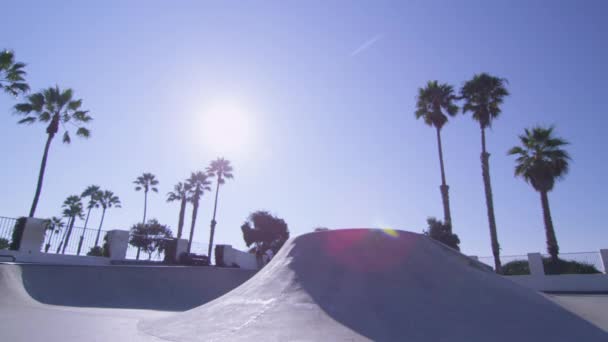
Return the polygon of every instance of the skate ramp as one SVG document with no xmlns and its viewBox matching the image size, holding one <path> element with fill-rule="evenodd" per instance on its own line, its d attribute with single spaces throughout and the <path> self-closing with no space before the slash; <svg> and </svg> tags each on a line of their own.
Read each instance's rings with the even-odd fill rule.
<svg viewBox="0 0 608 342">
<path fill-rule="evenodd" d="M 22 305 L 48 304 L 60 306 L 106 308 L 162 310 L 160 311 L 183 311 L 197 307 L 223 295 L 249 279 L 256 272 L 232 268 L 161 266 L 86 266 L 31 264 L 0 264 L 0 302 L 9 305 Z"/>
<path fill-rule="evenodd" d="M 509 341 L 608 341 L 608 334 L 530 290 L 522 287 L 489 271 L 479 263 L 422 235 L 408 232 L 365 229 L 352 229 L 312 233 L 289 240 L 270 264 L 241 286 L 227 294 L 200 307 L 160 319 L 147 319 L 138 324 L 141 330 L 155 337 L 175 341 L 356 341 L 363 340 L 386 341 Z"/>
</svg>

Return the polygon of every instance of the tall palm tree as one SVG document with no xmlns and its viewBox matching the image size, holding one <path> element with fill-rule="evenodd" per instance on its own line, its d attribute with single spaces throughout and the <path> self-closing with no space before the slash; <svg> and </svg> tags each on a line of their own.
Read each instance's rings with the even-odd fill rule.
<svg viewBox="0 0 608 342">
<path fill-rule="evenodd" d="M 476 75 L 470 80 L 465 83 L 461 90 L 461 98 L 465 100 L 462 109 L 463 114 L 471 111 L 473 119 L 479 123 L 481 131 L 481 138 L 482 150 L 481 154 L 482 172 L 491 240 L 496 272 L 502 274 L 502 266 L 500 260 L 500 247 L 498 241 L 496 223 L 494 210 L 489 168 L 489 158 L 490 154 L 487 152 L 485 132 L 486 128 L 491 127 L 492 121 L 498 117 L 502 112 L 500 107 L 505 97 L 510 95 L 505 86 L 507 82 L 505 79 L 500 78 L 484 73 Z"/>
<path fill-rule="evenodd" d="M 184 220 L 185 211 L 188 200 L 188 194 L 191 186 L 187 183 L 178 182 L 174 187 L 174 191 L 169 192 L 167 195 L 167 202 L 180 201 L 180 208 L 178 221 L 178 225 L 177 238 L 180 239 L 182 235 L 183 230 Z"/>
<path fill-rule="evenodd" d="M 136 179 L 133 183 L 136 184 L 135 190 L 137 191 L 144 190 L 144 210 L 142 223 L 144 224 L 146 223 L 147 203 L 147 196 L 150 189 L 154 192 L 158 192 L 156 185 L 160 184 L 156 177 L 156 176 L 151 173 L 144 173 Z"/>
<path fill-rule="evenodd" d="M 458 108 L 454 103 L 456 97 L 452 86 L 447 84 L 440 84 L 436 81 L 429 81 L 425 88 L 419 88 L 415 115 L 417 119 L 423 118 L 424 122 L 428 125 L 436 128 L 436 133 L 442 183 L 440 187 L 442 198 L 444 213 L 444 223 L 447 225 L 450 232 L 452 231 L 452 222 L 449 201 L 449 187 L 446 183 L 441 137 L 441 130 L 448 120 L 448 115 L 453 117 L 457 114 Z"/>
<path fill-rule="evenodd" d="M 26 117 L 17 122 L 20 124 L 31 124 L 37 121 L 44 123 L 48 123 L 46 130 L 48 136 L 44 150 L 35 194 L 32 205 L 30 210 L 29 217 L 33 217 L 35 213 L 41 191 L 50 145 L 55 135 L 59 132 L 60 126 L 64 129 L 63 140 L 64 143 L 70 143 L 71 139 L 68 129 L 68 124 L 73 125 L 76 129 L 76 135 L 85 138 L 90 137 L 90 130 L 83 126 L 92 120 L 87 111 L 81 109 L 82 99 L 73 99 L 73 91 L 69 89 L 62 90 L 57 86 L 43 90 L 40 92 L 29 95 L 26 102 L 15 105 L 15 112 Z"/>
<path fill-rule="evenodd" d="M 531 184 L 534 189 L 540 193 L 546 236 L 547 249 L 549 253 L 554 260 L 558 259 L 559 248 L 556 237 L 550 210 L 548 198 L 548 194 L 553 188 L 556 181 L 561 179 L 568 173 L 570 156 L 562 147 L 569 144 L 568 142 L 553 135 L 553 127 L 546 128 L 540 127 L 535 127 L 531 129 L 525 129 L 525 133 L 519 136 L 521 145 L 511 148 L 507 154 L 517 156 L 515 170 L 515 175 L 523 178 L 527 183 Z"/>
<path fill-rule="evenodd" d="M 99 197 L 101 191 L 99 186 L 95 185 L 90 185 L 85 189 L 81 195 L 82 199 L 88 198 L 87 208 L 87 212 L 84 225 L 82 234 L 80 238 L 77 253 L 79 256 L 81 249 L 82 245 L 88 224 L 89 219 L 92 208 L 99 208 L 99 201 L 98 197 Z"/>
<path fill-rule="evenodd" d="M 65 251 L 68 244 L 75 221 L 77 218 L 82 219 L 84 218 L 84 214 L 83 205 L 80 196 L 76 195 L 70 195 L 64 202 L 62 206 L 63 210 L 63 216 L 68 218 L 68 227 L 66 233 L 65 238 L 63 242 L 62 254 L 65 254 Z"/>
<path fill-rule="evenodd" d="M 207 174 L 211 177 L 217 176 L 216 194 L 215 198 L 213 215 L 210 226 L 210 240 L 208 250 L 208 255 L 211 259 L 211 253 L 213 249 L 213 241 L 216 224 L 216 217 L 219 188 L 221 184 L 224 184 L 226 179 L 233 179 L 233 168 L 230 164 L 230 161 L 223 158 L 218 158 L 210 163 L 210 166 L 206 168 Z"/>
<path fill-rule="evenodd" d="M 121 202 L 118 196 L 117 196 L 111 191 L 106 190 L 99 193 L 98 196 L 99 205 L 102 207 L 102 215 L 96 237 L 94 246 L 98 246 L 100 235 L 101 230 L 103 223 L 105 215 L 107 209 L 112 207 L 121 208 Z"/>
<path fill-rule="evenodd" d="M 29 86 L 25 81 L 26 72 L 24 70 L 25 64 L 20 62 L 16 62 L 13 51 L 5 50 L 0 52 L 0 89 L 13 96 L 17 96 L 21 93 L 25 93 L 29 90 Z"/>
<path fill-rule="evenodd" d="M 48 238 L 47 242 L 45 245 L 45 254 L 49 250 L 53 233 L 55 234 L 59 234 L 61 230 L 65 227 L 65 225 L 61 218 L 53 216 L 49 221 L 48 226 L 47 224 Z"/>
<path fill-rule="evenodd" d="M 188 245 L 188 252 L 191 252 L 191 248 L 193 239 L 193 235 L 195 227 L 200 200 L 201 197 L 205 191 L 211 191 L 210 185 L 211 183 L 208 179 L 208 175 L 203 172 L 199 171 L 197 172 L 193 172 L 190 177 L 186 181 L 186 186 L 188 189 L 188 199 L 193 205 L 190 231 Z"/>
</svg>

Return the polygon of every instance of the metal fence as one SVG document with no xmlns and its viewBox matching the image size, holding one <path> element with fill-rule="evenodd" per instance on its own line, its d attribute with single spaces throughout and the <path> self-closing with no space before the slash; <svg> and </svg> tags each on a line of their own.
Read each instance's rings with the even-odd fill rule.
<svg viewBox="0 0 608 342">
<path fill-rule="evenodd" d="M 598 252 L 587 252 L 565 253 L 559 253 L 559 259 L 567 261 L 573 261 L 590 265 L 594 266 L 600 272 L 605 271 L 602 262 L 601 255 L 598 250 Z M 547 254 L 543 254 L 542 257 L 545 258 L 551 257 Z"/>
<path fill-rule="evenodd" d="M 151 251 L 142 249 L 139 250 L 139 259 L 138 256 L 138 248 L 129 242 L 126 255 L 126 258 L 132 260 L 150 261 L 157 262 L 164 262 L 165 254 L 163 248 L 153 248 Z M 202 254 L 207 255 L 208 249 L 208 244 L 194 241 L 192 242 L 191 253 Z M 151 240 L 153 245 L 160 246 L 161 242 L 168 240 L 163 238 L 157 238 L 146 236 L 141 236 L 146 239 Z M 129 241 L 132 241 L 134 235 L 130 233 Z M 211 260 L 213 260 L 213 256 L 211 256 Z"/>
<path fill-rule="evenodd" d="M 528 260 L 527 255 L 501 255 L 500 257 L 501 265 L 505 266 L 504 265 L 510 262 L 517 261 L 523 261 L 527 262 Z M 490 256 L 487 256 L 483 257 L 479 257 L 478 260 L 494 269 L 494 257 Z"/>
<path fill-rule="evenodd" d="M 4 217 L 0 216 L 0 238 L 8 240 L 9 244 L 11 241 L 14 228 L 17 221 L 18 220 L 14 218 Z"/>
<path fill-rule="evenodd" d="M 55 231 L 48 229 L 46 232 L 44 242 L 41 248 L 42 252 L 59 254 L 80 255 L 86 255 L 95 246 L 95 242 L 98 233 L 98 229 L 94 229 L 79 227 L 73 227 L 68 239 L 68 227 L 64 227 Z M 103 244 L 107 231 L 101 230 L 99 233 L 99 237 L 97 245 L 101 247 Z"/>
</svg>

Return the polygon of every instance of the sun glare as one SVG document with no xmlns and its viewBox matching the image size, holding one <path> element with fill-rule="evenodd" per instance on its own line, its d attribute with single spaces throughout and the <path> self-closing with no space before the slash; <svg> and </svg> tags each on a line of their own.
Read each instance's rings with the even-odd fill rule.
<svg viewBox="0 0 608 342">
<path fill-rule="evenodd" d="M 228 157 L 233 157 L 248 152 L 253 143 L 254 133 L 252 114 L 247 108 L 236 102 L 230 101 L 224 101 L 211 104 L 205 108 L 202 114 L 202 130 L 203 136 L 201 137 L 206 149 L 216 154 Z"/>
</svg>

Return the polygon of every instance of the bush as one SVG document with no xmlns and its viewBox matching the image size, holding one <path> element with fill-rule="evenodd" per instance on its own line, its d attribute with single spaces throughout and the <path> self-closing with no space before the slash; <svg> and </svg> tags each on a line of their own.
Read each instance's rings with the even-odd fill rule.
<svg viewBox="0 0 608 342">
<path fill-rule="evenodd" d="M 552 258 L 548 257 L 543 259 L 544 271 L 546 275 L 571 274 L 594 274 L 601 273 L 594 265 L 582 262 L 559 259 L 555 262 Z M 515 260 L 503 265 L 503 275 L 529 275 L 530 273 L 529 264 L 527 260 Z"/>
<path fill-rule="evenodd" d="M 110 257 L 109 249 L 109 245 L 107 237 L 106 233 L 103 240 L 104 242 L 102 246 L 93 246 L 87 254 L 87 256 L 95 256 L 106 257 Z"/>
<path fill-rule="evenodd" d="M 100 257 L 103 256 L 103 251 L 102 247 L 98 246 L 93 246 L 87 254 L 87 256 L 96 256 Z"/>
<path fill-rule="evenodd" d="M 11 242 L 9 246 L 9 249 L 14 250 L 19 250 L 20 244 L 25 227 L 27 219 L 26 217 L 19 217 L 16 222 L 13 230 Z"/>
<path fill-rule="evenodd" d="M 543 258 L 543 262 L 544 270 L 546 275 L 569 274 L 594 274 L 601 273 L 594 265 L 587 263 L 568 260 L 558 259 L 556 261 L 551 258 Z"/>
<path fill-rule="evenodd" d="M 502 265 L 503 276 L 504 275 L 529 275 L 530 273 L 529 264 L 527 260 L 515 260 Z"/>
<path fill-rule="evenodd" d="M 4 238 L 0 238 L 0 250 L 4 249 L 8 249 L 10 245 L 10 244 L 9 240 Z"/>
<path fill-rule="evenodd" d="M 423 234 L 448 246 L 460 252 L 459 246 L 460 242 L 458 235 L 451 233 L 451 226 L 433 217 L 427 218 L 428 230 L 424 230 Z"/>
</svg>

